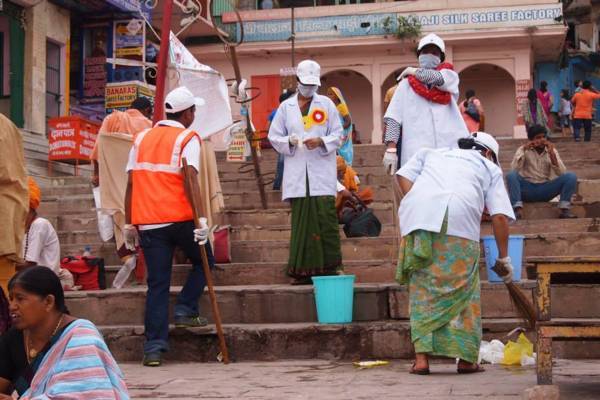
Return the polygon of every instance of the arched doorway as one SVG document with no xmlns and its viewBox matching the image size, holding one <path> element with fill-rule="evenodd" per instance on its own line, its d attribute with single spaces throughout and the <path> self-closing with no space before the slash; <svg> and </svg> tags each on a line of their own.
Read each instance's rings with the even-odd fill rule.
<svg viewBox="0 0 600 400">
<path fill-rule="evenodd" d="M 400 68 L 389 75 L 384 81 L 381 87 L 382 117 L 385 113 L 388 105 L 385 100 L 386 100 L 386 95 L 388 91 L 398 83 L 397 79 L 400 74 L 405 68 Z"/>
<path fill-rule="evenodd" d="M 475 64 L 460 72 L 460 101 L 464 100 L 464 95 L 467 90 L 472 89 L 476 92 L 476 96 L 481 102 L 485 112 L 485 130 L 489 133 L 495 136 L 513 136 L 513 132 L 517 117 L 516 102 L 515 80 L 506 70 L 501 67 L 490 64 Z"/>
<path fill-rule="evenodd" d="M 363 75 L 355 71 L 349 70 L 335 70 L 324 74 L 321 78 L 322 84 L 320 92 L 325 95 L 328 88 L 333 86 L 340 89 L 348 105 L 355 126 L 359 133 L 362 143 L 370 143 L 373 129 L 373 111 L 372 86 L 369 80 Z"/>
</svg>

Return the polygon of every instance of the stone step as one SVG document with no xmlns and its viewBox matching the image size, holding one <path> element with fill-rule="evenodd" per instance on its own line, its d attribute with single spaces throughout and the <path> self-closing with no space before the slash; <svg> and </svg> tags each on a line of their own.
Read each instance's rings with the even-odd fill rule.
<svg viewBox="0 0 600 400">
<path fill-rule="evenodd" d="M 357 322 L 341 325 L 325 325 L 311 322 L 287 324 L 223 324 L 224 331 L 230 357 L 232 361 L 266 361 L 304 359 L 350 360 L 387 359 L 408 359 L 414 356 L 410 335 L 410 325 L 409 321 L 393 320 L 371 322 Z M 204 328 L 184 329 L 170 328 L 170 351 L 164 355 L 167 362 L 215 362 L 220 351 L 215 328 L 210 325 Z M 125 326 L 98 326 L 117 362 L 140 362 L 143 356 L 144 328 L 140 325 L 129 325 Z M 586 341 L 556 342 L 553 347 L 553 356 L 557 358 L 576 359 L 587 359 L 600 358 L 600 343 Z M 522 325 L 521 321 L 514 319 L 483 319 L 483 340 L 501 339 L 506 342 L 506 335 L 515 328 Z M 535 341 L 535 334 L 528 333 L 530 340 Z"/>
<path fill-rule="evenodd" d="M 280 323 L 317 322 L 313 285 L 255 285 L 239 286 L 217 286 L 215 289 L 222 319 L 226 323 Z M 73 315 L 91 320 L 98 325 L 116 325 L 143 324 L 146 295 L 146 286 L 118 290 L 110 289 L 102 291 L 67 292 L 67 306 Z M 390 319 L 409 319 L 409 295 L 406 287 L 391 283 L 355 284 L 353 321 L 376 321 Z M 552 318 L 600 318 L 600 287 L 596 285 L 552 285 L 552 296 L 556 299 L 564 298 L 570 301 L 552 303 Z M 482 317 L 487 318 L 519 318 L 518 311 L 514 308 L 504 284 L 482 282 Z M 201 314 L 212 320 L 209 296 L 205 293 L 199 301 Z M 528 298 L 532 299 L 535 281 L 522 281 L 518 285 Z M 171 317 L 173 307 L 181 287 L 171 287 L 170 301 Z"/>
<path fill-rule="evenodd" d="M 525 242 L 524 253 L 526 257 L 541 256 L 557 256 L 562 255 L 567 256 L 591 256 L 600 254 L 600 232 L 584 233 L 558 233 L 550 232 L 525 235 Z M 244 262 L 281 262 L 287 260 L 289 253 L 289 240 L 244 240 L 232 242 L 232 260 L 239 263 Z M 396 238 L 392 236 L 373 238 L 355 238 L 342 240 L 342 255 L 344 260 L 396 259 L 397 255 L 398 242 Z"/>
</svg>

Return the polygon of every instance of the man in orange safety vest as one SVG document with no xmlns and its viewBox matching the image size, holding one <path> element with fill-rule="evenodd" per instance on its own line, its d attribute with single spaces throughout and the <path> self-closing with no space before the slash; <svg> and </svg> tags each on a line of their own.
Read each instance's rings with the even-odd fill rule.
<svg viewBox="0 0 600 400">
<path fill-rule="evenodd" d="M 204 104 L 204 99 L 196 98 L 186 87 L 179 87 L 168 94 L 165 99 L 165 108 L 167 119 L 159 122 L 152 128 L 139 133 L 130 152 L 127 168 L 128 180 L 125 202 L 126 225 L 124 231 L 126 245 L 131 249 L 140 244 L 146 258 L 148 287 L 145 314 L 145 325 L 144 366 L 161 366 L 162 354 L 168 350 L 169 304 L 172 263 L 175 247 L 179 246 L 192 262 L 192 269 L 177 299 L 174 310 L 176 327 L 195 327 L 207 325 L 207 320 L 199 315 L 198 301 L 204 290 L 206 282 L 197 242 L 206 247 L 210 265 L 215 264 L 208 238 L 209 229 L 204 218 L 200 218 L 200 229 L 195 229 L 191 198 L 200 198 L 200 190 L 197 177 L 200 164 L 200 136 L 189 128 L 194 120 L 195 110 Z M 193 177 L 191 188 L 187 189 L 184 180 L 182 158 L 187 160 L 187 173 Z"/>
</svg>

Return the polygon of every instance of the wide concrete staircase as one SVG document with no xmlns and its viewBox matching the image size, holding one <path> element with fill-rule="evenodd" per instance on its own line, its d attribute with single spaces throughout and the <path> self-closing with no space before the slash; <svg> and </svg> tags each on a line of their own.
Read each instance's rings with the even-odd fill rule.
<svg viewBox="0 0 600 400">
<path fill-rule="evenodd" d="M 280 201 L 281 194 L 268 189 L 269 209 L 262 211 L 253 175 L 248 165 L 226 163 L 222 154 L 218 156 L 226 207 L 224 222 L 233 226 L 232 264 L 219 265 L 215 273 L 218 299 L 231 356 L 235 360 L 263 360 L 313 358 L 407 358 L 411 356 L 407 290 L 393 281 L 398 244 L 394 232 L 390 179 L 380 167 L 383 146 L 365 145 L 356 147 L 355 165 L 363 184 L 374 187 L 376 198 L 373 208 L 384 226 L 379 238 L 346 239 L 341 233 L 345 272 L 357 275 L 353 323 L 345 325 L 321 325 L 317 323 L 312 286 L 291 286 L 284 272 L 288 254 L 290 229 L 288 205 Z M 525 234 L 525 257 L 560 255 L 600 255 L 600 141 L 581 144 L 557 139 L 557 147 L 567 167 L 578 174 L 580 181 L 574 211 L 580 218 L 573 220 L 559 220 L 555 204 L 528 204 L 525 208 L 525 218 L 511 226 L 511 234 Z M 88 178 L 61 176 L 44 180 L 42 214 L 54 223 L 59 233 L 63 254 L 78 254 L 88 244 L 93 253 L 107 259 L 109 283 L 118 269 L 114 243 L 101 243 L 97 233 L 97 222 Z M 68 306 L 74 315 L 90 319 L 99 326 L 116 357 L 122 361 L 140 360 L 142 353 L 145 286 L 132 286 L 121 290 L 68 293 Z M 481 264 L 483 323 L 485 338 L 501 338 L 508 332 L 522 324 L 503 285 L 488 283 L 483 260 Z M 216 361 L 218 348 L 214 326 L 197 329 L 171 329 L 171 351 L 167 358 L 180 361 Z M 600 318 L 600 288 L 589 285 L 554 285 L 554 317 Z M 564 342 L 555 345 L 558 357 L 600 358 L 600 345 L 592 342 Z M 513 154 L 522 140 L 501 140 L 501 163 L 507 172 Z M 189 265 L 174 265 L 172 283 L 172 303 L 189 269 Z M 263 150 L 262 169 L 273 176 L 277 157 L 272 150 Z M 536 284 L 525 270 L 520 286 L 531 297 Z M 201 301 L 201 311 L 211 320 L 210 305 L 206 294 Z M 483 224 L 482 235 L 491 234 L 490 224 Z"/>
</svg>

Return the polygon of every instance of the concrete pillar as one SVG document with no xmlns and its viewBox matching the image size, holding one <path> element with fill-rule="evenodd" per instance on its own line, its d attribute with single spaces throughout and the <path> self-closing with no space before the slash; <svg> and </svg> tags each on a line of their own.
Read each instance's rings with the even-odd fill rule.
<svg viewBox="0 0 600 400">
<path fill-rule="evenodd" d="M 24 114 L 24 125 L 25 129 L 38 133 L 44 134 L 46 129 L 45 125 L 46 105 L 45 101 L 46 83 L 46 28 L 49 21 L 46 11 L 47 7 L 47 1 L 45 0 L 37 5 L 26 10 L 25 45 Z"/>
<path fill-rule="evenodd" d="M 380 144 L 382 141 L 382 120 L 381 116 L 383 112 L 382 107 L 381 87 L 383 83 L 381 75 L 380 64 L 374 63 L 372 67 L 371 82 L 372 86 L 373 116 L 373 130 L 371 134 L 371 144 Z"/>
<path fill-rule="evenodd" d="M 521 108 L 521 104 L 524 100 L 526 98 L 527 92 L 532 86 L 532 50 L 531 48 L 515 51 L 515 66 L 514 71 L 516 100 L 515 98 L 515 106 L 517 109 L 517 120 L 514 127 L 513 134 L 515 138 L 524 138 L 527 136 L 525 126 L 522 117 Z"/>
</svg>

